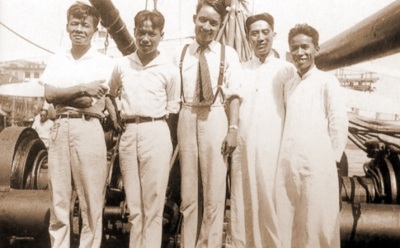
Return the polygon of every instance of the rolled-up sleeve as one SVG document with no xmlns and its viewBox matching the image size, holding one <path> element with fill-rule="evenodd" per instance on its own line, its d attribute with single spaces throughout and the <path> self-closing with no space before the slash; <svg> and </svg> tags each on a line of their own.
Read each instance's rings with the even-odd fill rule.
<svg viewBox="0 0 400 248">
<path fill-rule="evenodd" d="M 225 75 L 224 79 L 225 83 L 223 88 L 226 99 L 228 99 L 233 96 L 237 97 L 242 98 L 242 92 L 241 87 L 243 74 L 242 71 L 242 67 L 240 63 L 239 58 L 236 52 L 232 47 L 226 46 L 225 70 Z"/>
<path fill-rule="evenodd" d="M 171 77 L 167 84 L 166 91 L 167 89 L 167 105 L 166 110 L 167 108 L 168 113 L 178 113 L 180 109 L 180 105 L 181 87 L 181 81 L 179 72 L 179 68 L 175 66 L 170 66 L 172 67 L 171 72 Z"/>
<path fill-rule="evenodd" d="M 111 77 L 109 81 L 109 92 L 112 97 L 117 97 L 118 95 L 118 91 L 121 86 L 119 67 L 119 63 L 115 63 L 113 71 L 111 74 Z"/>
<path fill-rule="evenodd" d="M 56 56 L 51 57 L 48 62 L 44 71 L 40 78 L 41 83 L 44 85 L 50 85 L 55 87 L 59 87 L 59 85 L 58 85 L 60 80 L 58 80 L 58 75 L 57 73 L 59 70 L 56 65 L 58 64 L 57 60 L 60 60 L 60 56 L 54 55 Z"/>
</svg>

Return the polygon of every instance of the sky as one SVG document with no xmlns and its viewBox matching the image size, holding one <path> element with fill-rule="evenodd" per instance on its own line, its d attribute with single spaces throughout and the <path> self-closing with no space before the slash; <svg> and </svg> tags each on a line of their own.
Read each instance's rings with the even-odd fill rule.
<svg viewBox="0 0 400 248">
<path fill-rule="evenodd" d="M 70 43 L 66 30 L 66 12 L 68 8 L 76 0 L 0 0 L 0 62 L 21 59 L 26 59 L 45 62 L 51 53 L 69 47 Z M 273 47 L 283 56 L 288 49 L 287 40 L 287 35 L 290 29 L 298 23 L 308 23 L 319 31 L 321 44 L 356 24 L 385 7 L 396 0 L 261 0 L 247 0 L 248 6 L 251 14 L 267 12 L 273 15 L 275 20 L 275 30 L 276 34 Z M 172 50 L 165 44 L 174 44 L 185 41 L 185 37 L 194 36 L 193 14 L 198 0 L 111 0 L 118 10 L 130 33 L 133 34 L 133 19 L 137 12 L 146 8 L 154 9 L 154 2 L 157 2 L 157 9 L 164 14 L 166 21 L 164 32 L 164 42 L 160 44 L 161 49 Z M 387 57 L 355 65 L 351 68 L 367 71 L 375 71 L 381 74 L 385 82 L 377 84 L 377 93 L 397 99 L 400 92 L 400 54 L 396 54 Z M 104 41 L 95 36 L 93 44 L 99 48 L 104 48 Z M 37 46 L 32 45 L 9 30 L 5 26 L 17 33 Z M 80 0 L 88 4 L 90 0 Z M 112 50 L 112 41 L 108 51 Z M 114 50 L 119 53 L 115 47 Z"/>
<path fill-rule="evenodd" d="M 68 35 L 65 31 L 66 17 L 66 10 L 75 1 L 71 0 L 56 1 L 52 0 L 0 0 L 0 28 L 0 62 L 5 61 L 24 58 L 33 59 L 47 58 L 50 53 L 36 47 L 16 35 L 2 25 L 5 25 L 25 38 L 46 49 L 54 52 L 69 45 Z M 249 0 L 248 4 L 250 12 L 254 14 L 266 11 L 274 16 L 276 36 L 274 46 L 281 54 L 287 51 L 287 35 L 290 29 L 297 23 L 307 23 L 313 26 L 319 31 L 321 43 L 331 38 L 393 2 L 393 0 L 295 0 Z M 192 18 L 197 0 L 157 0 L 157 9 L 163 13 L 166 18 L 165 35 L 166 40 L 192 36 L 194 28 Z M 136 13 L 144 8 L 153 9 L 154 0 L 111 0 L 118 10 L 132 35 L 133 25 L 133 18 Z M 88 0 L 82 0 L 88 4 Z M 101 48 L 104 44 L 98 44 Z M 394 63 L 386 63 L 391 65 Z"/>
</svg>

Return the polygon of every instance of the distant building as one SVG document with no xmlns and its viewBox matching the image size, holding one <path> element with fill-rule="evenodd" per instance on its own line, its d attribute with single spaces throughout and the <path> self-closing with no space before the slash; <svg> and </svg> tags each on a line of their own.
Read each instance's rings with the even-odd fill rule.
<svg viewBox="0 0 400 248">
<path fill-rule="evenodd" d="M 38 114 L 43 105 L 44 97 L 26 97 L 20 96 L 2 95 L 0 91 L 0 108 L 9 110 L 8 119 L 12 123 L 3 123 L 3 126 L 7 125 L 25 125 L 31 119 Z M 35 79 L 38 80 L 41 76 L 46 66 L 43 62 L 39 63 L 25 60 L 18 60 L 14 61 L 0 62 L 0 85 L 5 84 L 24 83 Z"/>
<path fill-rule="evenodd" d="M 2 84 L 6 84 L 17 83 L 18 81 L 19 80 L 15 77 L 9 74 L 4 74 L 0 73 L 0 85 Z"/>
<path fill-rule="evenodd" d="M 11 83 L 26 81 L 32 79 L 39 79 L 43 72 L 46 66 L 43 62 L 41 63 L 23 60 L 17 60 L 15 61 L 9 61 L 0 63 L 0 84 Z"/>
</svg>

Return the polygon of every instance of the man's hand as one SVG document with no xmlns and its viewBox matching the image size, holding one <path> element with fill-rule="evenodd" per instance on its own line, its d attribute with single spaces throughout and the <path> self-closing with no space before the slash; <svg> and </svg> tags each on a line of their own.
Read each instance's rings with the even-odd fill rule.
<svg viewBox="0 0 400 248">
<path fill-rule="evenodd" d="M 81 85 L 82 89 L 83 92 L 88 93 L 86 94 L 92 97 L 99 98 L 100 98 L 106 94 L 108 90 L 108 87 L 103 83 L 106 81 L 102 80 L 97 80 L 90 83 L 85 84 Z"/>
<path fill-rule="evenodd" d="M 231 155 L 236 148 L 237 146 L 237 138 L 238 130 L 236 129 L 229 129 L 229 130 L 222 144 L 221 148 L 221 152 L 224 156 L 229 155 Z"/>
<path fill-rule="evenodd" d="M 116 120 L 112 120 L 114 130 L 119 133 L 123 132 L 125 128 L 123 124 Z"/>
</svg>

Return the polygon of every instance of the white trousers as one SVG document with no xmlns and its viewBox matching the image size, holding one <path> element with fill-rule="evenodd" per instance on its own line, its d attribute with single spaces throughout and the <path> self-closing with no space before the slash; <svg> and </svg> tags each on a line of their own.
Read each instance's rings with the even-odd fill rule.
<svg viewBox="0 0 400 248">
<path fill-rule="evenodd" d="M 72 191 L 72 183 L 74 184 L 78 195 L 82 219 L 82 230 L 80 240 L 80 247 L 84 247 L 91 248 L 100 247 L 102 236 L 102 217 L 105 192 L 107 169 L 106 147 L 103 129 L 98 119 L 93 118 L 86 120 L 79 118 L 74 119 L 59 119 L 55 121 L 50 140 L 48 163 L 49 169 L 50 188 L 52 193 L 52 203 L 50 211 L 50 222 L 49 229 L 52 247 L 70 248 L 70 218 Z"/>
<path fill-rule="evenodd" d="M 181 193 L 182 197 L 181 212 L 183 215 L 183 225 L 181 237 L 181 243 L 185 248 L 202 247 L 212 248 L 217 247 L 222 247 L 222 240 L 225 200 L 226 194 L 226 179 L 227 167 L 221 152 L 221 146 L 227 133 L 227 118 L 223 107 L 212 107 L 211 109 L 190 107 L 184 105 L 181 110 L 178 123 L 178 139 L 180 156 L 181 176 Z M 203 194 L 203 216 L 199 219 L 199 203 L 198 188 L 199 178 L 201 178 Z"/>
<path fill-rule="evenodd" d="M 131 223 L 129 248 L 154 248 L 161 247 L 163 216 L 163 212 L 169 175 L 169 164 L 172 153 L 172 146 L 168 124 L 164 121 L 156 121 L 137 124 L 127 124 L 125 132 L 121 136 L 119 151 L 120 164 L 127 204 L 129 211 L 129 222 Z"/>
<path fill-rule="evenodd" d="M 263 154 L 261 149 L 249 143 L 244 143 L 240 140 L 237 147 L 232 156 L 231 181 L 231 222 L 232 244 L 235 248 L 253 247 L 257 248 L 260 247 L 277 248 L 281 247 L 281 241 L 279 235 L 279 227 L 274 198 L 275 194 L 274 184 L 275 180 L 275 175 L 274 160 L 271 161 L 271 156 L 266 153 Z"/>
<path fill-rule="evenodd" d="M 304 163 L 283 158 L 278 166 L 276 200 L 278 217 L 281 228 L 282 248 L 340 248 L 339 196 L 339 191 L 338 178 L 336 166 L 334 159 L 325 153 L 321 153 L 314 156 L 315 158 Z"/>
</svg>

